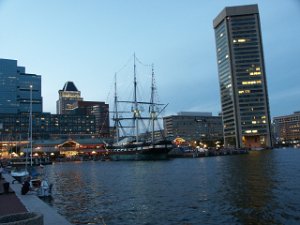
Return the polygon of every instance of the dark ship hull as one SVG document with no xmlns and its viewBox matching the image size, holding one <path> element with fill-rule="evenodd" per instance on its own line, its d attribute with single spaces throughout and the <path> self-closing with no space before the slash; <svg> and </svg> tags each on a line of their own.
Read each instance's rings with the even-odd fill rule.
<svg viewBox="0 0 300 225">
<path fill-rule="evenodd" d="M 117 146 L 111 146 L 108 150 L 108 156 L 111 160 L 115 161 L 124 160 L 161 160 L 168 159 L 168 154 L 174 147 L 171 141 L 161 141 L 153 144 L 149 143 L 131 143 L 123 145 Z"/>
</svg>

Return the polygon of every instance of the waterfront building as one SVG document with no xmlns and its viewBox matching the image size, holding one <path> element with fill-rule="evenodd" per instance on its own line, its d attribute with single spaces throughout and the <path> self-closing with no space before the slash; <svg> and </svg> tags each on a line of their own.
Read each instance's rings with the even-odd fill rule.
<svg viewBox="0 0 300 225">
<path fill-rule="evenodd" d="M 71 114 L 74 109 L 78 107 L 77 106 L 78 101 L 82 101 L 83 99 L 81 96 L 81 92 L 80 92 L 72 81 L 67 81 L 69 82 L 66 82 L 62 90 L 59 90 L 59 100 L 57 100 L 57 114 Z"/>
<path fill-rule="evenodd" d="M 297 111 L 292 114 L 288 115 L 275 117 L 273 118 L 274 130 L 274 135 L 276 140 L 276 144 L 282 145 L 286 145 L 299 146 L 300 144 L 300 111 Z"/>
<path fill-rule="evenodd" d="M 91 156 L 102 155 L 107 153 L 105 146 L 106 142 L 102 139 L 96 138 L 59 138 L 55 139 L 50 139 L 34 140 L 32 144 L 33 160 L 35 163 L 39 157 L 43 158 L 48 157 L 53 158 L 60 157 Z M 24 155 L 24 152 L 30 152 L 31 148 L 27 140 L 18 142 L 12 141 L 0 141 L 0 157 L 7 158 L 11 157 L 11 156 L 15 157 Z"/>
<path fill-rule="evenodd" d="M 196 141 L 208 144 L 212 147 L 216 147 L 214 143 L 223 141 L 223 131 L 222 116 L 213 116 L 212 113 L 206 112 L 180 112 L 176 115 L 167 116 L 163 118 L 164 130 L 166 137 L 174 139 L 179 137 L 191 143 Z"/>
<path fill-rule="evenodd" d="M 14 113 L 29 112 L 30 104 L 30 96 L 32 93 L 32 112 L 42 112 L 42 107 L 43 103 L 41 93 L 41 76 L 39 75 L 26 73 L 25 67 L 18 66 L 17 60 L 7 59 L 0 59 L 0 113 Z"/>
<path fill-rule="evenodd" d="M 96 135 L 95 116 L 91 115 L 65 115 L 45 113 L 32 113 L 32 126 L 33 130 L 32 134 L 33 140 L 42 139 L 61 138 L 76 137 L 74 138 L 85 137 L 90 137 Z M 10 140 L 14 141 L 23 140 L 28 140 L 29 120 L 29 113 L 20 113 L 16 114 L 12 113 L 10 114 L 0 114 L 0 121 L 1 127 L 0 132 L 1 136 L 1 140 Z"/>
<path fill-rule="evenodd" d="M 63 156 L 67 157 L 71 157 L 88 155 L 105 154 L 106 152 L 105 147 L 105 143 L 102 139 L 94 138 L 68 138 L 64 139 L 39 140 L 35 140 L 33 143 L 33 152 L 35 156 L 41 156 L 46 154 L 51 157 Z M 21 151 L 29 151 L 28 146 L 24 145 Z"/>
<path fill-rule="evenodd" d="M 263 50 L 259 13 L 257 5 L 246 5 L 244 6 L 227 7 L 214 19 L 213 24 L 215 32 L 216 48 L 221 100 L 224 129 L 224 143 L 225 147 L 248 147 L 253 148 L 268 147 L 272 147 L 269 106 L 265 68 Z"/>
<path fill-rule="evenodd" d="M 108 137 L 109 135 L 109 105 L 104 102 L 92 101 L 78 101 L 77 104 L 77 108 L 74 109 L 74 113 L 78 115 L 96 116 L 95 117 L 95 125 L 96 133 L 103 137 Z"/>
</svg>

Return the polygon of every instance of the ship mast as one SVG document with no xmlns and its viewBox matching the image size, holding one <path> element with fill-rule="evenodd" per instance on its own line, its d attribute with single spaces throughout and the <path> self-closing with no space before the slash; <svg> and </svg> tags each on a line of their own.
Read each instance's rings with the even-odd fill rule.
<svg viewBox="0 0 300 225">
<path fill-rule="evenodd" d="M 139 140 L 139 125 L 138 127 L 139 123 L 138 119 L 139 117 L 139 112 L 137 98 L 137 87 L 136 70 L 136 57 L 134 52 L 134 102 L 133 117 L 135 125 L 135 130 L 136 142 L 140 141 Z"/>
<path fill-rule="evenodd" d="M 152 123 L 152 127 L 151 138 L 152 145 L 154 142 L 154 121 L 156 118 L 155 108 L 154 101 L 155 84 L 154 81 L 154 66 L 152 63 L 152 75 L 151 80 L 152 78 L 151 87 L 151 92 L 150 109 L 150 115 Z"/>
<path fill-rule="evenodd" d="M 119 124 L 118 109 L 117 104 L 118 100 L 117 91 L 117 77 L 115 73 L 115 79 L 114 90 L 115 88 L 114 92 L 115 90 L 114 103 L 115 118 L 115 122 L 116 136 L 116 143 L 120 142 L 119 141 Z"/>
<path fill-rule="evenodd" d="M 29 86 L 30 90 L 30 97 L 29 114 L 29 132 L 28 136 L 30 147 L 30 162 L 31 168 L 33 164 L 32 157 L 33 151 L 32 138 L 32 134 L 33 130 L 32 125 L 32 90 L 33 86 L 31 85 Z M 28 155 L 28 146 L 26 152 L 25 165 L 25 169 L 27 172 Z"/>
</svg>

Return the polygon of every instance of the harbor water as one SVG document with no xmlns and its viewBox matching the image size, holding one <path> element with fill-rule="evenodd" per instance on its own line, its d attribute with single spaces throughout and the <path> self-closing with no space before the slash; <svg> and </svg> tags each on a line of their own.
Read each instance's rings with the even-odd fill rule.
<svg viewBox="0 0 300 225">
<path fill-rule="evenodd" d="M 56 163 L 45 167 L 48 178 L 53 185 L 53 199 L 48 203 L 72 223 L 77 224 L 125 225 L 130 224 L 180 224 L 184 225 L 201 224 L 300 224 L 300 165 L 300 149 L 274 149 L 274 150 L 251 152 L 247 154 L 240 155 L 176 159 L 157 161 L 96 161 Z"/>
</svg>

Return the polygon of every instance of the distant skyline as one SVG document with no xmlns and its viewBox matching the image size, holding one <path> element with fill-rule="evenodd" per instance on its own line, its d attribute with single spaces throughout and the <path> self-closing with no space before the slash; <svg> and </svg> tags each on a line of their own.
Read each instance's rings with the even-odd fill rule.
<svg viewBox="0 0 300 225">
<path fill-rule="evenodd" d="M 119 0 L 105 1 L 98 0 L 82 1 L 67 0 L 61 1 L 55 0 L 42 2 L 34 0 L 21 1 L 11 0 L 0 0 L 0 58 L 13 59 L 18 60 L 18 65 L 26 67 L 26 72 L 42 75 L 43 111 L 47 112 L 56 113 L 56 102 L 59 96 L 58 92 L 67 81 L 73 81 L 83 97 L 87 101 L 104 101 L 110 104 L 112 110 L 112 95 L 111 90 L 114 80 L 114 74 L 127 62 L 129 57 L 136 53 L 137 57 L 147 64 L 154 64 L 160 101 L 169 104 L 164 115 L 170 115 L 182 111 L 194 111 L 211 112 L 215 115 L 221 112 L 214 32 L 212 22 L 222 9 L 227 6 L 258 4 L 260 15 L 270 107 L 271 117 L 290 114 L 300 110 L 299 98 L 300 94 L 300 66 L 299 62 L 300 54 L 300 45 L 297 40 L 300 33 L 300 2 L 296 0 L 252 1 L 232 0 L 228 1 L 222 0 L 203 1 L 191 0 L 184 1 L 134 0 L 123 1 Z M 122 77 L 117 79 L 122 81 Z"/>
</svg>

